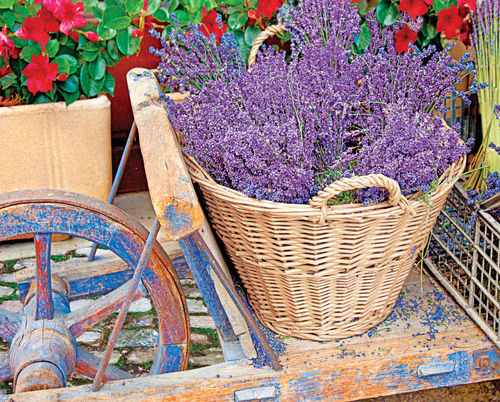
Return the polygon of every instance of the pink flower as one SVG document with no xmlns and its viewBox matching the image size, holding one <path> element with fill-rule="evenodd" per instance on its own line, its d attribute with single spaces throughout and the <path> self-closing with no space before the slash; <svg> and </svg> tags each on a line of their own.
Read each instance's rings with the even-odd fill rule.
<svg viewBox="0 0 500 402">
<path fill-rule="evenodd" d="M 22 74 L 27 77 L 27 86 L 29 91 L 34 95 L 38 92 L 42 92 L 45 93 L 53 90 L 53 81 L 56 80 L 58 72 L 58 63 L 49 63 L 48 58 L 42 55 L 33 55 L 31 63 L 28 64 Z"/>
<path fill-rule="evenodd" d="M 59 30 L 59 22 L 48 9 L 44 8 L 41 8 L 37 13 L 36 17 L 41 19 L 42 20 L 44 24 L 44 28 L 46 32 L 58 32 Z"/>
<path fill-rule="evenodd" d="M 16 48 L 13 41 L 7 36 L 7 29 L 5 26 L 0 33 L 0 57 L 2 57 L 6 61 L 8 57 L 17 58 L 19 55 L 19 49 Z"/>
<path fill-rule="evenodd" d="M 44 21 L 39 17 L 27 17 L 22 26 L 16 33 L 17 36 L 22 39 L 34 41 L 42 46 L 46 45 L 50 38 L 50 37 L 46 31 Z"/>
<path fill-rule="evenodd" d="M 74 3 L 70 0 L 60 0 L 60 3 L 55 11 L 55 15 L 57 19 L 61 21 L 60 27 L 60 31 L 66 35 L 68 35 L 69 31 L 73 28 L 79 28 L 84 26 L 87 24 L 87 20 L 82 16 L 85 11 L 83 5 L 81 1 Z M 57 0 L 51 0 L 54 1 L 59 1 Z"/>
<path fill-rule="evenodd" d="M 458 8 L 464 7 L 467 6 L 472 12 L 476 12 L 476 0 L 458 0 Z"/>
<path fill-rule="evenodd" d="M 97 33 L 93 31 L 87 31 L 85 34 L 86 38 L 91 41 L 93 42 L 97 42 L 99 39 L 99 37 Z"/>
</svg>

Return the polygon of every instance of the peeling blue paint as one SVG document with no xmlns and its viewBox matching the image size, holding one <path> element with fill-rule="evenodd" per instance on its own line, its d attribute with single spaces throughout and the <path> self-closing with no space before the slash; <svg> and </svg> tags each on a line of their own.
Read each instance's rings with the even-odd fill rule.
<svg viewBox="0 0 500 402">
<path fill-rule="evenodd" d="M 174 205 L 169 205 L 165 210 L 164 216 L 166 228 L 167 231 L 174 234 L 179 234 L 188 233 L 192 230 L 193 226 L 193 222 L 191 216 L 187 212 L 183 212 L 179 213 Z"/>
</svg>

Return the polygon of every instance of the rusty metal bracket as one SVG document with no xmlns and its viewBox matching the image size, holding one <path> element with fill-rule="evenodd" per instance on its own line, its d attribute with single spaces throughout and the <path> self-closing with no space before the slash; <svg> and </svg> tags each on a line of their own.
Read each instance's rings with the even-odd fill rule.
<svg viewBox="0 0 500 402">
<path fill-rule="evenodd" d="M 491 369 L 495 370 L 498 375 L 500 375 L 500 358 L 499 353 L 497 348 L 491 348 L 482 350 L 474 352 L 473 356 L 474 368 L 480 370 Z"/>
</svg>

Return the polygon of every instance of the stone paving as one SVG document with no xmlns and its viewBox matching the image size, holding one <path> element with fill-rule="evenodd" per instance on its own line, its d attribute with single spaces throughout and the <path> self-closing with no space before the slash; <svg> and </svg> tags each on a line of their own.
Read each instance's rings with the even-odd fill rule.
<svg viewBox="0 0 500 402">
<path fill-rule="evenodd" d="M 137 376 L 147 375 L 154 359 L 158 334 L 158 323 L 153 304 L 148 296 L 136 301 L 132 304 L 110 360 L 112 364 Z M 182 279 L 181 283 L 187 299 L 187 303 L 190 314 L 191 336 L 191 346 L 189 364 L 189 368 L 196 368 L 220 363 L 224 361 L 214 322 L 210 315 L 194 280 Z M 23 259 L 0 262 L 0 307 L 16 313 L 23 307 L 19 297 L 15 275 L 16 271 L 36 266 L 34 258 L 23 258 Z M 77 343 L 101 359 L 104 353 L 108 338 L 114 324 L 116 314 L 103 321 L 77 338 Z M 81 258 L 88 254 L 84 248 L 65 254 L 52 257 L 54 263 L 72 258 Z M 70 303 L 71 311 L 94 303 L 94 299 L 81 299 Z M 77 385 L 88 383 L 88 379 L 78 375 L 73 375 L 69 381 L 69 385 Z M 0 340 L 0 362 L 6 358 L 9 344 Z M 10 393 L 12 384 L 0 385 L 0 394 Z M 98 250 L 98 255 L 109 252 L 105 250 Z"/>
</svg>

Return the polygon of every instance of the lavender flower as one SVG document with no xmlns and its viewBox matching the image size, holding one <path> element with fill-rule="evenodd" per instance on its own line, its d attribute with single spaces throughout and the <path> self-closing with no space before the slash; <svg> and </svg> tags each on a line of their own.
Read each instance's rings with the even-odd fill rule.
<svg viewBox="0 0 500 402">
<path fill-rule="evenodd" d="M 354 37 L 359 31 L 359 16 L 349 1 L 338 3 L 325 0 L 302 0 L 297 9 L 287 10 L 286 26 L 292 36 L 292 53 L 289 60 L 271 48 L 260 52 L 256 63 L 249 73 L 235 53 L 234 38 L 222 38 L 220 46 L 216 45 L 215 38 L 206 38 L 193 29 L 190 37 L 174 31 L 161 54 L 160 76 L 193 92 L 183 104 L 168 106 L 172 123 L 181 133 L 186 149 L 219 183 L 256 198 L 291 203 L 304 203 L 322 187 L 339 178 L 374 173 L 382 173 L 398 181 L 404 194 L 427 191 L 451 163 L 468 151 L 468 146 L 461 141 L 454 130 L 444 126 L 437 114 L 444 106 L 444 94 L 451 92 L 459 72 L 471 67 L 464 63 L 454 63 L 446 53 L 438 53 L 433 49 L 398 54 L 394 48 L 393 30 L 379 26 L 373 14 L 366 17 L 372 36 L 370 47 L 361 55 L 354 53 Z M 359 200 L 379 201 L 385 195 L 378 188 L 358 193 Z"/>
</svg>

